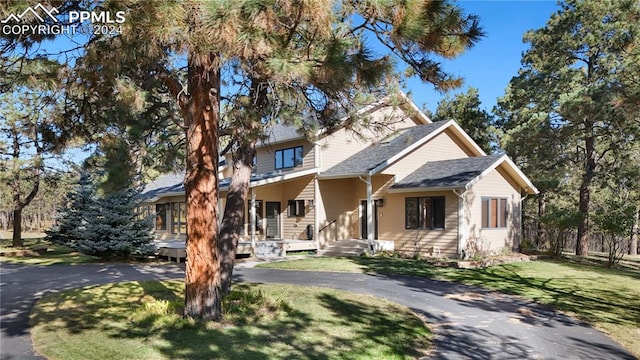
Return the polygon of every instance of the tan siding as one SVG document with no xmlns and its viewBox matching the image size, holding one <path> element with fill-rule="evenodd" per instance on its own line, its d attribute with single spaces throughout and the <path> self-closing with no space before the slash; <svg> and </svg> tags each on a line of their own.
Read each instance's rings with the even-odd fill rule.
<svg viewBox="0 0 640 360">
<path fill-rule="evenodd" d="M 491 251 L 493 253 L 498 253 L 504 250 L 516 250 L 519 244 L 520 238 L 521 205 L 519 189 L 510 180 L 505 177 L 506 173 L 500 169 L 497 169 L 492 171 L 484 177 L 467 192 L 465 200 L 469 207 L 464 219 L 468 221 L 468 235 L 467 242 L 475 241 L 479 243 L 481 248 Z M 482 197 L 506 198 L 508 207 L 507 228 L 487 229 L 482 228 Z"/>
<path fill-rule="evenodd" d="M 298 146 L 303 146 L 303 165 L 298 167 L 287 169 L 282 169 L 283 172 L 304 170 L 314 168 L 315 164 L 314 148 L 313 144 L 306 140 L 302 139 L 289 142 L 276 144 L 277 145 L 268 145 L 258 148 L 256 156 L 257 158 L 257 173 L 262 174 L 275 171 L 275 151 Z"/>
<path fill-rule="evenodd" d="M 437 256 L 439 251 L 440 256 L 447 257 L 456 257 L 457 252 L 458 198 L 453 192 L 413 192 L 409 193 L 391 193 L 384 196 L 384 207 L 379 208 L 379 240 L 392 240 L 395 246 L 395 250 L 409 256 L 419 255 L 424 256 Z M 405 197 L 430 197 L 432 196 L 445 196 L 445 230 L 405 229 Z"/>
<path fill-rule="evenodd" d="M 321 153 L 321 164 L 323 171 L 328 169 L 375 142 L 380 140 L 385 137 L 393 131 L 417 125 L 413 119 L 409 118 L 401 109 L 394 109 L 391 107 L 385 107 L 376 111 L 371 114 L 371 121 L 375 124 L 388 123 L 383 131 L 375 132 L 370 129 L 376 126 L 363 127 L 355 126 L 355 131 L 361 135 L 357 135 L 351 130 L 341 129 L 330 135 L 318 141 Z"/>
<path fill-rule="evenodd" d="M 469 153 L 465 149 L 455 138 L 451 133 L 447 130 L 424 144 L 383 171 L 384 174 L 391 174 L 396 176 L 396 181 L 399 181 L 429 161 L 436 161 L 469 157 Z"/>
<path fill-rule="evenodd" d="M 314 224 L 314 209 L 308 206 L 308 200 L 314 199 L 314 185 L 312 176 L 301 179 L 287 182 L 282 184 L 282 216 L 283 220 L 282 233 L 282 238 L 287 240 L 294 239 L 307 240 L 306 227 Z M 305 217 L 287 217 L 287 200 L 305 200 Z"/>
<path fill-rule="evenodd" d="M 354 133 L 341 128 L 335 133 L 318 141 L 319 149 L 321 155 L 321 159 L 320 161 L 322 170 L 326 170 L 337 164 L 359 151 L 367 147 L 370 143 L 357 137 Z"/>
<path fill-rule="evenodd" d="M 348 239 L 354 237 L 353 230 L 354 214 L 357 212 L 353 210 L 357 207 L 357 200 L 355 196 L 355 182 L 360 180 L 350 179 L 342 179 L 338 180 L 322 180 L 319 182 L 320 196 L 322 196 L 322 201 L 323 211 L 326 215 L 326 219 L 319 224 L 320 229 L 330 222 L 336 220 L 334 224 L 328 227 L 320 233 L 320 237 L 321 241 L 325 242 Z M 357 213 L 354 221 L 357 221 Z"/>
</svg>

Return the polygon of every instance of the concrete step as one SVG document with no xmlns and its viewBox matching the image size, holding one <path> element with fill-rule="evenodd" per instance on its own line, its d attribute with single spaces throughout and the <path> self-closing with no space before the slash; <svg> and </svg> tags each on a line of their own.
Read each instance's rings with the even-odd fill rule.
<svg viewBox="0 0 640 360">
<path fill-rule="evenodd" d="M 349 240 L 343 240 L 329 243 L 325 248 L 318 251 L 318 255 L 325 256 L 358 256 L 365 252 L 368 246 L 366 240 L 351 239 Z"/>
</svg>

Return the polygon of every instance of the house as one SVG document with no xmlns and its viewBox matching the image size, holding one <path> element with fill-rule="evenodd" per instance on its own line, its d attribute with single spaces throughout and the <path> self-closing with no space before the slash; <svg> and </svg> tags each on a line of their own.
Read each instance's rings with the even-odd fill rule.
<svg viewBox="0 0 640 360">
<path fill-rule="evenodd" d="M 537 189 L 506 155 L 487 155 L 454 120 L 433 122 L 408 101 L 397 107 L 383 101 L 362 110 L 371 119 L 369 124 L 384 123 L 383 127 L 369 126 L 357 136 L 351 129 L 342 128 L 330 133 L 319 130 L 311 141 L 292 127 L 277 125 L 270 129 L 269 138 L 259 145 L 250 186 L 250 196 L 245 213 L 244 240 L 239 246 L 238 253 L 249 253 L 253 250 L 257 255 L 280 255 L 288 251 L 321 249 L 332 242 L 349 239 L 367 239 L 372 248 L 393 250 L 408 255 L 465 257 L 478 250 L 494 252 L 517 249 L 521 238 L 521 203 L 526 196 L 537 193 Z M 182 176 L 167 174 L 148 185 L 145 193 L 149 210 L 156 213 L 156 232 L 159 240 L 184 239 L 186 217 Z M 220 205 L 222 210 L 229 184 L 230 166 L 220 168 Z"/>
</svg>

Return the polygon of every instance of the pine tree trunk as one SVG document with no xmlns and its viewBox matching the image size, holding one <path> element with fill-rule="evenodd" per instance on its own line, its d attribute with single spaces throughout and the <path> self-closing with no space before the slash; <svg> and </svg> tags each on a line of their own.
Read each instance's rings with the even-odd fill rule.
<svg viewBox="0 0 640 360">
<path fill-rule="evenodd" d="M 595 172 L 596 165 L 595 156 L 595 136 L 587 136 L 585 139 L 585 149 L 586 159 L 584 171 L 579 191 L 579 213 L 581 214 L 581 218 L 578 227 L 576 246 L 576 255 L 588 257 L 589 249 L 589 217 L 590 191 L 591 185 Z M 585 128 L 589 130 L 592 129 L 593 125 L 589 120 L 585 120 Z"/>
<path fill-rule="evenodd" d="M 185 316 L 210 321 L 218 321 L 222 315 L 222 297 L 220 275 L 220 263 L 218 251 L 218 215 L 217 202 L 218 180 L 217 174 L 218 162 L 218 141 L 220 76 L 216 55 L 210 53 L 206 55 L 190 54 L 188 75 L 190 99 L 184 110 L 185 125 L 187 129 L 187 164 L 185 182 L 187 205 L 187 230 L 185 284 Z"/>
<path fill-rule="evenodd" d="M 225 294 L 230 291 L 233 270 L 239 237 L 239 231 L 243 221 L 244 207 L 248 199 L 248 193 L 255 149 L 257 139 L 263 135 L 264 129 L 262 123 L 268 101 L 267 96 L 267 81 L 255 76 L 251 81 L 249 95 L 251 101 L 248 112 L 236 119 L 235 130 L 232 141 L 236 141 L 239 145 L 234 158 L 234 165 L 232 179 L 228 193 L 222 225 L 220 245 L 223 288 Z"/>
<path fill-rule="evenodd" d="M 237 152 L 233 165 L 233 173 L 228 192 L 220 234 L 221 273 L 223 294 L 227 294 L 230 290 L 233 270 L 241 228 L 243 224 L 244 207 L 247 201 L 253 158 L 255 154 L 255 142 L 241 144 Z"/>
</svg>

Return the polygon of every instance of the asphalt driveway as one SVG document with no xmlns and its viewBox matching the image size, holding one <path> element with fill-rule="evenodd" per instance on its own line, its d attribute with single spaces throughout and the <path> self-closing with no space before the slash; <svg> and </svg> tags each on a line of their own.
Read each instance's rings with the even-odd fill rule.
<svg viewBox="0 0 640 360">
<path fill-rule="evenodd" d="M 406 306 L 425 317 L 435 328 L 436 338 L 433 359 L 636 359 L 631 354 L 600 332 L 576 320 L 553 311 L 549 308 L 516 298 L 458 284 L 411 277 L 362 274 L 288 271 L 237 267 L 234 272 L 237 281 L 248 282 L 281 283 L 335 288 L 382 297 Z M 175 265 L 160 265 L 94 264 L 67 266 L 28 266 L 0 263 L 0 359 L 42 359 L 32 350 L 28 325 L 29 314 L 35 301 L 46 292 L 112 282 L 183 278 L 183 267 Z"/>
</svg>

